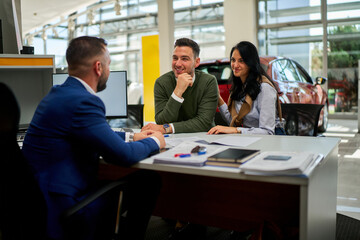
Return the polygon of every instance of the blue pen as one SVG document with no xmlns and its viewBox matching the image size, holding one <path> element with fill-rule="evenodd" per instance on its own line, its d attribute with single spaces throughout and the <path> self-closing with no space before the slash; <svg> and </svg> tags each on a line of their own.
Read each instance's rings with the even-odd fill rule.
<svg viewBox="0 0 360 240">
<path fill-rule="evenodd" d="M 170 137 L 169 136 L 168 134 L 166 134 L 162 136 L 166 137 Z"/>
</svg>

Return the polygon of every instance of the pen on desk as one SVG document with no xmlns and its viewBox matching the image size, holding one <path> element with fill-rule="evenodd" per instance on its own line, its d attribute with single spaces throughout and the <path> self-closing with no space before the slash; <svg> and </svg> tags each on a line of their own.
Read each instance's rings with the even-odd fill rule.
<svg viewBox="0 0 360 240">
<path fill-rule="evenodd" d="M 162 136 L 166 137 L 170 137 L 169 136 L 168 134 L 166 134 Z"/>
<path fill-rule="evenodd" d="M 174 157 L 178 157 L 182 158 L 186 157 L 190 157 L 191 156 L 190 152 L 189 154 L 181 153 L 177 153 L 179 154 L 174 154 Z"/>
</svg>

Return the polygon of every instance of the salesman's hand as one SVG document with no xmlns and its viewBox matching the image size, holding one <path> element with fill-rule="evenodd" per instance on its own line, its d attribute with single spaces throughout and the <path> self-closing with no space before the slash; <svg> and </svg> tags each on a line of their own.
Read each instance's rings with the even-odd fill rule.
<svg viewBox="0 0 360 240">
<path fill-rule="evenodd" d="M 160 149 L 161 149 L 165 148 L 166 144 L 165 139 L 162 133 L 157 131 L 154 131 L 153 133 L 148 136 L 152 137 L 153 137 L 153 136 L 157 138 L 160 142 Z"/>
<path fill-rule="evenodd" d="M 140 130 L 143 131 L 149 130 L 158 131 L 162 133 L 165 133 L 165 129 L 164 129 L 163 125 L 153 124 L 155 123 L 150 123 L 146 125 Z"/>
<path fill-rule="evenodd" d="M 137 141 L 147 138 L 152 135 L 155 131 L 151 130 L 144 130 L 146 131 L 142 131 L 139 133 L 135 133 L 134 136 L 134 141 Z"/>
<path fill-rule="evenodd" d="M 187 73 L 183 73 L 179 75 L 177 79 L 177 84 L 174 90 L 174 94 L 180 98 L 182 98 L 183 93 L 184 93 L 189 86 L 191 87 L 193 83 L 193 80 L 191 76 Z"/>
<path fill-rule="evenodd" d="M 216 134 L 223 133 L 227 134 L 234 133 L 238 133 L 236 128 L 234 127 L 229 127 L 223 126 L 217 125 L 219 126 L 216 126 L 210 129 L 207 134 Z"/>
</svg>

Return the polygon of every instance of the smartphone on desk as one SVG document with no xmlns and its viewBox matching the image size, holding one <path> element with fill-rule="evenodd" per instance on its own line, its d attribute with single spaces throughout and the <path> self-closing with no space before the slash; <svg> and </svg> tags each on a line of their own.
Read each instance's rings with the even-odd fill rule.
<svg viewBox="0 0 360 240">
<path fill-rule="evenodd" d="M 292 156 L 278 155 L 269 155 L 265 157 L 264 160 L 271 160 L 282 161 L 286 161 L 290 159 L 291 157 Z"/>
</svg>

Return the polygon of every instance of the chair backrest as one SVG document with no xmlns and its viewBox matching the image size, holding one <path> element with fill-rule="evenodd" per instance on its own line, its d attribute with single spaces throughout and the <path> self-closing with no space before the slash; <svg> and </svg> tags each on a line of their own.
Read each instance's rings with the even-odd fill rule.
<svg viewBox="0 0 360 240">
<path fill-rule="evenodd" d="M 19 106 L 13 93 L 5 84 L 0 83 L 0 176 L 0 227 L 3 240 L 14 239 L 43 239 L 45 233 L 46 217 L 45 202 L 34 178 L 22 154 L 17 142 L 17 134 L 20 116 Z"/>
<path fill-rule="evenodd" d="M 321 110 L 324 105 L 318 104 L 310 104 L 282 103 L 281 105 L 283 118 L 286 120 L 285 130 L 287 135 L 310 136 L 317 136 L 318 130 L 318 124 Z"/>
<path fill-rule="evenodd" d="M 144 119 L 143 110 L 144 106 L 143 104 L 137 104 L 133 105 L 128 105 L 128 118 L 135 120 L 136 123 L 138 123 L 140 129 L 141 128 L 143 127 Z"/>
</svg>

